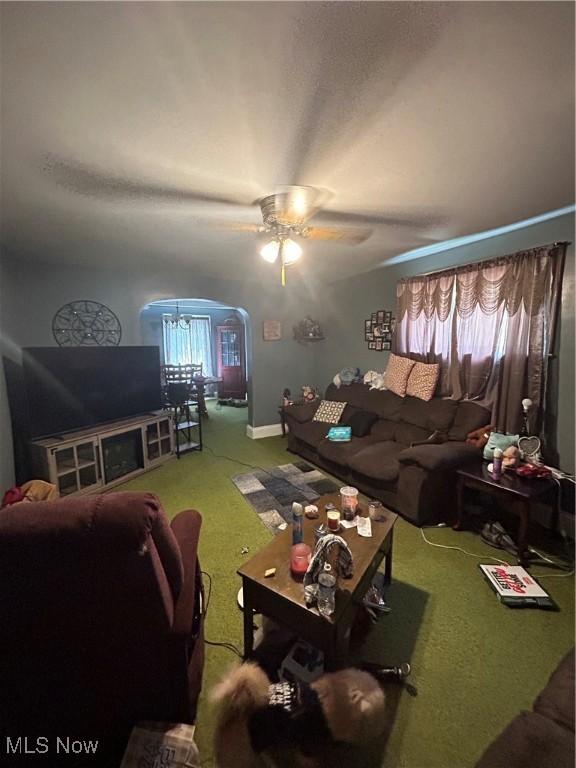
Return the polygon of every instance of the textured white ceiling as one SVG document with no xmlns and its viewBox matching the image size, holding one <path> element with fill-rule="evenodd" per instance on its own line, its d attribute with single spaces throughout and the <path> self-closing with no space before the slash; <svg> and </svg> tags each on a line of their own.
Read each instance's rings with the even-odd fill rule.
<svg viewBox="0 0 576 768">
<path fill-rule="evenodd" d="M 250 204 L 280 184 L 308 184 L 331 192 L 326 209 L 375 217 L 372 236 L 360 246 L 304 242 L 305 256 L 297 269 L 321 279 L 340 278 L 366 270 L 415 247 L 520 221 L 574 203 L 574 4 L 566 2 L 438 3 L 295 3 L 241 2 L 1 3 L 2 22 L 2 242 L 8 252 L 21 258 L 93 264 L 187 264 L 205 275 L 264 279 L 271 271 L 257 256 L 256 235 L 226 229 L 225 222 L 261 222 L 259 209 Z M 390 217 L 415 221 L 411 224 L 389 224 Z"/>
</svg>

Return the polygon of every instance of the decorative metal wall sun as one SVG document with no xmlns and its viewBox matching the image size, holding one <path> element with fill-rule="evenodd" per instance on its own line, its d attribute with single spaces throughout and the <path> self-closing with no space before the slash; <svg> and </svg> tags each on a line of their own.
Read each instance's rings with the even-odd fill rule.
<svg viewBox="0 0 576 768">
<path fill-rule="evenodd" d="M 121 338 L 121 327 L 117 316 L 106 306 L 98 302 L 87 300 L 79 300 L 67 304 L 60 308 L 54 316 L 52 324 L 53 335 L 57 343 L 61 346 L 112 346 L 119 345 Z"/>
</svg>

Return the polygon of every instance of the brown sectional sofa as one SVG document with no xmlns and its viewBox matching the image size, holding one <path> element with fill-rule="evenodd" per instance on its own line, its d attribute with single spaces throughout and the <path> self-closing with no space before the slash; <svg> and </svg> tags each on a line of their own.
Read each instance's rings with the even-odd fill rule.
<svg viewBox="0 0 576 768">
<path fill-rule="evenodd" d="M 475 768 L 573 768 L 575 761 L 575 668 L 573 648 L 562 660 L 551 676 L 546 686 L 534 702 L 532 711 L 523 711 L 513 720 L 487 749 Z"/>
<path fill-rule="evenodd" d="M 388 390 L 370 390 L 367 385 L 357 383 L 338 388 L 332 384 L 327 389 L 325 399 L 347 403 L 339 424 L 345 424 L 361 411 L 375 414 L 377 418 L 366 436 L 354 436 L 350 442 L 330 442 L 326 437 L 330 425 L 312 420 L 319 402 L 284 407 L 284 415 L 288 429 L 288 449 L 319 466 L 346 482 L 352 484 L 371 497 L 377 498 L 415 524 L 420 525 L 453 519 L 455 504 L 454 472 L 457 467 L 480 457 L 481 450 L 465 443 L 467 433 L 489 424 L 491 412 L 473 402 L 434 398 L 428 402 L 412 397 L 401 397 Z"/>
</svg>

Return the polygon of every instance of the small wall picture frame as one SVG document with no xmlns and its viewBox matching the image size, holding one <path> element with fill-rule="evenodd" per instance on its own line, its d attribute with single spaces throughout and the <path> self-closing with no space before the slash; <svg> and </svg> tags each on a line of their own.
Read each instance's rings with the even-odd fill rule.
<svg viewBox="0 0 576 768">
<path fill-rule="evenodd" d="M 368 344 L 368 349 L 371 350 L 375 350 L 376 348 L 376 342 L 374 341 L 370 341 Z"/>
<path fill-rule="evenodd" d="M 387 350 L 387 351 L 391 350 L 391 341 L 384 341 L 383 339 L 382 344 L 382 349 L 383 351 Z"/>
<path fill-rule="evenodd" d="M 281 340 L 282 336 L 282 325 L 280 320 L 264 320 L 263 323 L 263 341 L 276 341 Z"/>
</svg>

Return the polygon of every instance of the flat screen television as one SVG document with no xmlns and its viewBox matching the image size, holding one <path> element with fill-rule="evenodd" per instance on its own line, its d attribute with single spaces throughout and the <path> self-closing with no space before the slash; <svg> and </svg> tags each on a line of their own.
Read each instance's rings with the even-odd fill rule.
<svg viewBox="0 0 576 768">
<path fill-rule="evenodd" d="M 23 349 L 23 374 L 29 418 L 29 433 L 32 438 L 46 437 L 156 410 L 161 408 L 161 382 L 159 348 L 155 346 L 118 346 L 114 347 L 29 347 Z"/>
</svg>

